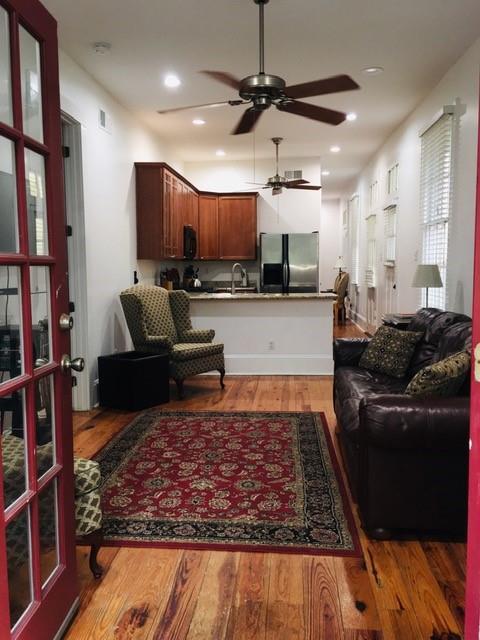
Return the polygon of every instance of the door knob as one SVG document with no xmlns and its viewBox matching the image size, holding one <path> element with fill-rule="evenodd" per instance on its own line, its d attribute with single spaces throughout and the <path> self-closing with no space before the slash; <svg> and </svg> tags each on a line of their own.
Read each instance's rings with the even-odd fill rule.
<svg viewBox="0 0 480 640">
<path fill-rule="evenodd" d="M 63 313 L 62 313 L 59 319 L 59 326 L 62 331 L 70 331 L 73 327 L 74 323 L 73 319 L 69 314 Z"/>
<path fill-rule="evenodd" d="M 71 359 L 68 354 L 64 354 L 61 359 L 60 364 L 61 371 L 64 373 L 68 373 L 71 369 L 78 372 L 83 372 L 85 365 L 85 360 L 81 357 Z"/>
</svg>

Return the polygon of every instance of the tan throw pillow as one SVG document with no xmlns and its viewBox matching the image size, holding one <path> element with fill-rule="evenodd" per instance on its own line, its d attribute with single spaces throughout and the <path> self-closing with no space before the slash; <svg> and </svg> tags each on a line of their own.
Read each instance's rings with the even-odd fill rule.
<svg viewBox="0 0 480 640">
<path fill-rule="evenodd" d="M 463 351 L 452 355 L 438 362 L 423 368 L 416 374 L 407 387 L 405 393 L 412 395 L 421 397 L 434 396 L 452 396 L 458 393 L 464 382 L 470 369 L 471 357 L 470 352 Z"/>
<path fill-rule="evenodd" d="M 423 332 L 418 332 L 404 331 L 384 326 L 380 326 L 360 358 L 359 366 L 369 370 L 386 374 L 398 378 L 402 378 L 406 372 L 417 343 L 423 336 Z"/>
</svg>

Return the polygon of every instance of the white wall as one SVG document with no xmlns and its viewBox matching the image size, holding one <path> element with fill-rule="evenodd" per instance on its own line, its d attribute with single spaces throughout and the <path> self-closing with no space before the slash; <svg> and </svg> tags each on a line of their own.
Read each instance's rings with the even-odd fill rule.
<svg viewBox="0 0 480 640">
<path fill-rule="evenodd" d="M 321 289 L 327 289 L 332 288 L 336 275 L 339 273 L 333 269 L 334 264 L 341 253 L 342 240 L 341 235 L 342 230 L 341 203 L 340 199 L 323 199 L 322 203 L 320 227 L 320 259 L 319 263 L 320 279 L 320 285 Z"/>
<path fill-rule="evenodd" d="M 354 193 L 358 193 L 360 198 L 360 279 L 358 305 L 358 319 L 361 324 L 366 324 L 367 306 L 367 289 L 363 283 L 366 265 L 366 230 L 365 217 L 368 213 L 369 186 L 377 179 L 380 187 L 379 206 L 377 210 L 377 261 L 378 283 L 376 294 L 378 303 L 377 314 L 377 324 L 380 320 L 385 292 L 382 248 L 383 232 L 382 208 L 391 203 L 396 204 L 398 214 L 396 276 L 397 312 L 412 312 L 419 307 L 419 291 L 410 287 L 417 263 L 421 258 L 421 238 L 419 216 L 420 184 L 420 133 L 439 116 L 444 105 L 453 104 L 458 98 L 466 111 L 460 118 L 455 154 L 455 173 L 448 276 L 448 308 L 470 315 L 472 302 L 473 238 L 475 210 L 476 158 L 478 118 L 480 38 L 447 73 L 436 87 L 389 138 L 365 168 L 342 202 L 342 210 L 346 200 Z M 386 191 L 386 180 L 388 169 L 399 162 L 399 189 L 396 197 L 389 200 Z M 348 260 L 346 248 L 343 249 Z"/>
<path fill-rule="evenodd" d="M 183 169 L 168 148 L 152 133 L 137 123 L 133 116 L 99 85 L 64 52 L 60 52 L 60 89 L 62 110 L 81 124 L 82 138 L 88 305 L 88 354 L 78 354 L 86 357 L 88 374 L 90 378 L 93 404 L 96 400 L 93 382 L 97 376 L 97 356 L 128 348 L 130 343 L 118 297 L 119 292 L 133 283 L 133 271 L 137 269 L 134 172 L 134 161 L 166 161 L 178 169 Z M 109 134 L 99 127 L 99 108 L 106 112 L 109 120 Z"/>
</svg>

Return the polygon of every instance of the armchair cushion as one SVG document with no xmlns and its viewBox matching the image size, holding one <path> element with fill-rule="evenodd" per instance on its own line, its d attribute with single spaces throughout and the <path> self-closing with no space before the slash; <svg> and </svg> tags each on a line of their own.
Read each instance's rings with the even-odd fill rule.
<svg viewBox="0 0 480 640">
<path fill-rule="evenodd" d="M 370 370 L 386 374 L 396 378 L 402 378 L 405 374 L 407 370 L 416 345 L 423 336 L 422 332 L 401 331 L 387 326 L 380 326 L 362 355 L 359 362 L 359 366 Z"/>
<path fill-rule="evenodd" d="M 192 343 L 175 344 L 171 353 L 171 359 L 174 361 L 183 361 L 205 357 L 223 353 L 224 345 L 219 343 L 200 343 L 198 344 Z"/>
</svg>

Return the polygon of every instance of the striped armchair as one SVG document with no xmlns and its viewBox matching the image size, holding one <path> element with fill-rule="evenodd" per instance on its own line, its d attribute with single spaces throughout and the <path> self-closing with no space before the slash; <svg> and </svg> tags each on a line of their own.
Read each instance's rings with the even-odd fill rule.
<svg viewBox="0 0 480 640">
<path fill-rule="evenodd" d="M 193 329 L 190 316 L 190 302 L 188 296 L 184 290 L 169 291 L 157 286 L 136 285 L 120 293 L 121 302 L 135 350 L 154 353 L 169 353 L 169 374 L 176 382 L 179 398 L 183 398 L 183 385 L 186 378 L 203 373 L 216 370 L 220 373 L 220 386 L 224 388 L 225 367 L 224 362 L 224 344 L 212 342 L 214 335 L 214 330 Z"/>
</svg>

